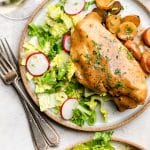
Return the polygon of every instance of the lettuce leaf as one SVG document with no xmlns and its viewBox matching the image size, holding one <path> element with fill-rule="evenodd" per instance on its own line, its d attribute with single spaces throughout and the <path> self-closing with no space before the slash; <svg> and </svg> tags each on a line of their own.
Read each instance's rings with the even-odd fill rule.
<svg viewBox="0 0 150 150">
<path fill-rule="evenodd" d="M 107 100 L 107 102 L 109 98 L 107 97 L 110 97 L 106 95 L 104 96 L 94 95 L 96 96 L 91 96 L 91 101 L 95 101 L 99 102 L 99 106 L 100 104 L 99 108 L 100 112 L 102 115 L 105 122 L 107 122 L 108 118 L 108 112 L 106 108 L 104 108 L 104 103 L 105 101 L 103 100 Z"/>
<path fill-rule="evenodd" d="M 85 123 L 85 122 L 89 123 L 87 124 L 91 126 L 95 123 L 96 119 L 96 114 L 95 110 L 92 111 L 87 109 L 87 108 L 84 107 L 80 105 L 78 106 L 77 107 L 77 108 L 73 110 L 73 117 L 71 119 L 72 122 L 79 126 L 83 126 Z"/>
<path fill-rule="evenodd" d="M 56 38 L 60 38 L 73 27 L 73 23 L 71 17 L 64 13 L 63 9 L 62 9 L 61 5 L 57 4 L 58 5 L 53 5 L 49 6 L 48 11 L 48 17 L 46 21 L 47 23 L 50 27 L 50 32 L 52 35 L 53 36 Z"/>
<path fill-rule="evenodd" d="M 37 95 L 38 97 L 40 109 L 42 111 L 44 111 L 50 108 L 54 108 L 56 105 L 55 95 L 53 94 L 49 94 L 43 93 L 45 94 L 39 94 Z"/>
<path fill-rule="evenodd" d="M 92 141 L 84 145 L 91 147 L 89 148 L 92 150 L 115 150 L 115 149 L 111 143 L 111 140 L 113 132 L 111 131 L 107 132 L 99 132 L 95 134 Z"/>
<path fill-rule="evenodd" d="M 76 69 L 74 64 L 71 59 L 67 62 L 66 67 L 67 65 L 67 78 L 70 82 L 75 73 Z"/>
<path fill-rule="evenodd" d="M 58 93 L 50 94 L 47 93 L 37 94 L 39 102 L 40 109 L 41 111 L 45 111 L 45 110 L 53 108 L 56 112 L 57 108 L 61 108 L 60 107 L 63 103 L 68 97 L 67 96 L 64 92 L 56 92 Z"/>
<path fill-rule="evenodd" d="M 92 140 L 86 143 L 77 145 L 71 150 L 115 150 L 115 149 L 111 143 L 112 136 L 113 132 L 111 131 L 107 132 L 99 132 L 95 133 L 95 134 Z"/>
<path fill-rule="evenodd" d="M 62 16 L 60 15 L 64 13 L 62 9 L 60 9 L 62 8 L 56 5 L 50 5 L 48 8 L 48 16 L 53 19 L 56 20 L 57 20 Z"/>
<path fill-rule="evenodd" d="M 87 1 L 85 4 L 84 10 L 88 10 L 90 6 L 95 4 L 95 0 L 90 0 L 92 1 Z"/>
<path fill-rule="evenodd" d="M 90 150 L 90 148 L 84 144 L 78 144 L 80 145 L 76 145 L 72 150 Z"/>
<path fill-rule="evenodd" d="M 55 57 L 51 62 L 51 66 L 54 67 L 60 68 L 70 60 L 70 58 L 68 54 L 63 51 L 60 52 L 60 53 L 55 56 Z"/>
<path fill-rule="evenodd" d="M 68 97 L 73 98 L 80 99 L 83 94 L 83 86 L 79 83 L 78 83 L 76 79 L 72 78 L 71 80 L 67 85 L 65 89 L 65 91 L 68 96 Z"/>
<path fill-rule="evenodd" d="M 36 84 L 35 88 L 35 92 L 38 93 L 53 93 L 58 92 L 65 88 L 65 85 L 69 88 L 72 88 L 68 86 L 71 84 L 66 84 L 68 81 L 68 75 L 70 79 L 70 81 L 74 73 L 74 69 L 73 66 L 67 64 L 70 64 L 70 60 L 69 55 L 62 51 L 61 53 L 56 55 L 56 56 L 52 61 L 51 63 L 51 67 L 43 76 L 39 77 L 34 77 L 33 79 L 35 84 Z M 73 89 L 72 94 L 71 91 L 66 92 L 66 93 L 68 96 L 73 98 L 75 94 L 78 98 L 79 97 L 81 96 L 81 92 L 80 89 L 77 88 L 80 86 L 77 86 L 76 89 L 77 90 Z M 69 92 L 70 94 L 68 94 Z"/>
</svg>

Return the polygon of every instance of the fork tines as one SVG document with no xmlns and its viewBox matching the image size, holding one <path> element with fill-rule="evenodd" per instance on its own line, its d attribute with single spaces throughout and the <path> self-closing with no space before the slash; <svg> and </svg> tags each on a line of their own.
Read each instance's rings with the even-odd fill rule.
<svg viewBox="0 0 150 150">
<path fill-rule="evenodd" d="M 4 55 L 2 52 L 0 55 L 0 59 L 1 65 L 0 66 L 1 66 L 5 68 L 7 68 L 8 71 L 11 69 L 15 71 L 15 69 L 14 68 Z"/>
<path fill-rule="evenodd" d="M 0 52 L 4 54 L 3 55 L 7 58 L 5 59 L 9 59 L 7 60 L 12 64 L 15 69 L 17 69 L 17 63 L 18 65 L 17 60 L 13 53 L 11 48 L 10 47 L 6 39 L 7 38 L 1 38 L 0 41 Z"/>
</svg>

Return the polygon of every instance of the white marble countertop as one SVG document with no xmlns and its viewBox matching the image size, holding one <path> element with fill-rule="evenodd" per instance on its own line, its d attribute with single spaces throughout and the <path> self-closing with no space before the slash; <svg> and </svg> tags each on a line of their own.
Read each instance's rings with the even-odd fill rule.
<svg viewBox="0 0 150 150">
<path fill-rule="evenodd" d="M 31 138 L 27 121 L 25 115 L 24 111 L 19 101 L 18 95 L 16 93 L 12 88 L 13 87 L 7 87 L 3 84 L 1 80 L 0 81 L 0 149 L 3 150 L 34 150 L 34 147 L 33 147 Z M 149 143 L 150 137 L 150 109 L 147 109 L 145 112 L 136 119 L 127 125 L 119 129 L 115 130 L 115 132 L 114 136 L 129 140 L 130 140 L 139 144 L 145 147 L 147 149 L 145 150 L 150 150 L 150 141 Z M 14 21 L 8 20 L 0 16 L 0 36 L 3 36 L 7 37 L 9 42 L 13 49 L 15 54 L 17 55 L 17 50 L 20 37 L 26 21 Z M 52 123 L 53 125 L 60 135 L 61 137 L 61 141 L 59 147 L 55 148 L 51 148 L 51 149 L 58 150 L 62 150 L 67 146 L 74 143 L 84 139 L 93 135 L 93 133 L 89 133 L 74 131 L 61 126 L 53 122 Z M 150 0 L 143 0 L 146 5 L 150 7 Z M 39 2 L 43 0 L 38 0 Z"/>
</svg>

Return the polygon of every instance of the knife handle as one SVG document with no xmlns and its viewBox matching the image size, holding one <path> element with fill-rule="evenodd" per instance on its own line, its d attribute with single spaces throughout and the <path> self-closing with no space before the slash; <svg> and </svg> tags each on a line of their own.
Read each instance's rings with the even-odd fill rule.
<svg viewBox="0 0 150 150">
<path fill-rule="evenodd" d="M 15 89 L 16 89 L 18 93 L 23 99 L 21 99 L 21 101 L 24 107 L 27 114 L 27 116 L 30 121 L 29 123 L 33 134 L 35 138 L 32 139 L 36 141 L 35 143 L 40 143 L 39 141 L 41 140 L 41 142 L 44 141 L 43 143 L 38 145 L 36 144 L 35 145 L 39 147 L 40 147 L 39 145 L 43 145 L 45 147 L 46 143 L 48 145 L 46 146 L 52 147 L 57 146 L 59 143 L 59 137 L 57 133 L 47 119 L 38 112 L 33 106 L 29 99 L 24 90 L 17 80 L 13 82 L 13 85 Z M 34 134 L 37 134 L 36 137 Z M 40 148 L 39 150 L 41 150 Z"/>
<path fill-rule="evenodd" d="M 24 107 L 24 109 L 26 113 L 26 115 L 28 119 L 28 121 L 30 128 L 32 139 L 34 146 L 35 150 L 47 150 L 47 146 L 48 147 L 46 142 L 42 135 L 41 131 L 40 130 L 37 125 L 37 124 L 33 116 L 32 115 L 32 114 L 26 102 L 24 101 L 22 101 L 22 103 Z"/>
</svg>

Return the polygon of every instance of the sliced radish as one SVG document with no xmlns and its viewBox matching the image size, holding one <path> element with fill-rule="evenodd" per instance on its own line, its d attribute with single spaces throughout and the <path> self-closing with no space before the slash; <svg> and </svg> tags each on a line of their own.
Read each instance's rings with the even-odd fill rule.
<svg viewBox="0 0 150 150">
<path fill-rule="evenodd" d="M 79 104 L 79 103 L 77 99 L 67 99 L 62 105 L 60 111 L 61 117 L 66 120 L 68 120 L 72 118 L 73 114 L 73 109 L 75 109 Z"/>
<path fill-rule="evenodd" d="M 69 53 L 70 52 L 71 44 L 71 36 L 69 34 L 65 34 L 67 35 L 64 35 L 63 39 L 62 43 L 63 41 L 62 45 L 65 52 Z"/>
<path fill-rule="evenodd" d="M 64 11 L 69 15 L 75 15 L 80 13 L 84 8 L 85 4 L 85 0 L 67 0 L 67 1 L 64 6 Z"/>
<path fill-rule="evenodd" d="M 48 58 L 41 52 L 34 52 L 36 53 L 31 53 L 33 54 L 29 55 L 26 61 L 26 68 L 31 75 L 36 76 L 40 76 L 44 74 L 49 68 L 50 65 L 49 64 Z"/>
</svg>

